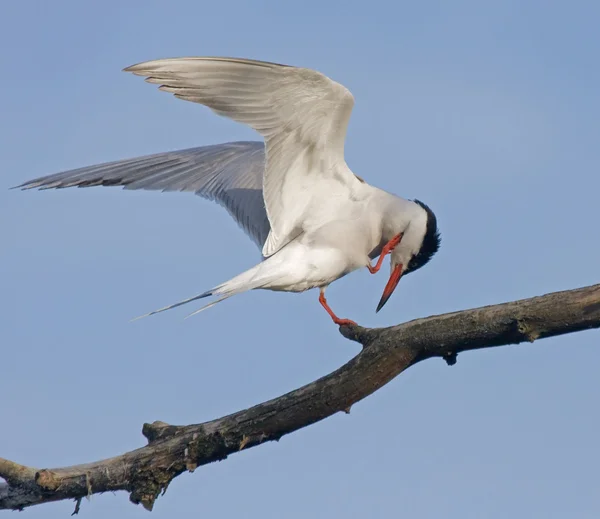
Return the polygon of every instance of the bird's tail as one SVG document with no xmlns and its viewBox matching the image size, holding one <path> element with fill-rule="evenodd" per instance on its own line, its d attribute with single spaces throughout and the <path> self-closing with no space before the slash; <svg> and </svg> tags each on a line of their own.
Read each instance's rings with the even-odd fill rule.
<svg viewBox="0 0 600 519">
<path fill-rule="evenodd" d="M 280 277 L 271 272 L 264 275 L 264 267 L 266 262 L 262 262 L 254 267 L 242 273 L 228 281 L 212 289 L 200 294 L 140 316 L 133 319 L 133 321 L 175 308 L 200 299 L 212 296 L 221 296 L 220 298 L 204 306 L 190 314 L 186 318 L 205 310 L 234 295 L 247 291 L 263 287 Z"/>
</svg>

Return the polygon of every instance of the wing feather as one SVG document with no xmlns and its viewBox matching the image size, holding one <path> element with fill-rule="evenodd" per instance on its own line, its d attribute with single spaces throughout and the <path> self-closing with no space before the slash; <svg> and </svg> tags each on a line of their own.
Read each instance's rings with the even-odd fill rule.
<svg viewBox="0 0 600 519">
<path fill-rule="evenodd" d="M 354 102 L 353 96 L 346 88 L 317 71 L 266 62 L 235 58 L 190 57 L 148 61 L 124 69 L 136 75 L 145 76 L 148 82 L 160 85 L 160 89 L 182 99 L 203 104 L 219 114 L 248 125 L 258 131 L 265 140 L 266 162 L 263 181 L 264 201 L 271 229 L 263 248 L 263 255 L 268 256 L 274 253 L 297 235 L 308 215 L 319 209 L 325 191 L 328 197 L 337 193 L 339 200 L 352 195 L 360 182 L 350 171 L 344 160 L 344 143 L 347 126 Z"/>
<path fill-rule="evenodd" d="M 193 192 L 201 197 L 215 201 L 224 206 L 234 219 L 259 247 L 263 247 L 270 230 L 262 192 L 262 181 L 264 166 L 264 144 L 260 142 L 233 142 L 158 154 L 75 169 L 31 180 L 17 187 L 23 189 L 45 189 L 75 187 L 110 186 L 123 186 L 128 189 Z"/>
</svg>

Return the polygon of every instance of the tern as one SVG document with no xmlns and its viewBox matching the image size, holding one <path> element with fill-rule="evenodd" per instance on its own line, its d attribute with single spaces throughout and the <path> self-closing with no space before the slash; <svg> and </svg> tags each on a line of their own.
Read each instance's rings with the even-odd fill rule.
<svg viewBox="0 0 600 519">
<path fill-rule="evenodd" d="M 262 260 L 256 266 L 203 293 L 144 315 L 152 315 L 211 295 L 218 299 L 195 311 L 193 315 L 234 295 L 254 289 L 294 292 L 320 288 L 319 302 L 337 325 L 355 325 L 354 321 L 338 318 L 326 301 L 325 291 L 329 284 L 355 270 L 366 267 L 373 275 L 379 271 L 386 256 L 390 255 L 391 273 L 376 310 L 380 310 L 388 300 L 403 276 L 424 266 L 438 250 L 440 242 L 436 216 L 426 203 L 405 199 L 370 185 L 351 171 L 344 159 L 344 141 L 354 99 L 347 88 L 315 70 L 247 59 L 220 57 L 184 57 L 148 61 L 123 69 L 138 76 L 181 99 L 202 104 L 218 114 L 250 126 L 262 136 L 263 141 L 234 142 L 163 153 L 76 169 L 31 180 L 17 187 L 23 189 L 104 186 L 122 186 L 126 189 L 136 189 L 191 192 L 222 205 L 262 251 Z"/>
</svg>

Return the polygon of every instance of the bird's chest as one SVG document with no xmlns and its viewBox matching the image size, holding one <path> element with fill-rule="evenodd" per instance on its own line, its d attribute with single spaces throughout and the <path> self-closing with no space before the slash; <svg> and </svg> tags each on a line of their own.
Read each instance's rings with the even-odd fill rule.
<svg viewBox="0 0 600 519">
<path fill-rule="evenodd" d="M 316 210 L 306 219 L 304 231 L 315 242 L 332 246 L 346 252 L 349 257 L 355 258 L 359 261 L 363 261 L 364 255 L 371 251 L 380 242 L 382 232 L 381 219 L 372 214 L 367 204 L 358 201 L 341 204 L 332 203 L 331 213 Z"/>
</svg>

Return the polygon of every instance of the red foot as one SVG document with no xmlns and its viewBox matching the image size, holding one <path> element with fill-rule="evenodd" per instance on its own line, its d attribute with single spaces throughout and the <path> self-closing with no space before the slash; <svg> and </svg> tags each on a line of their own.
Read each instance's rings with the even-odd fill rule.
<svg viewBox="0 0 600 519">
<path fill-rule="evenodd" d="M 320 303 L 328 313 L 331 317 L 334 323 L 340 326 L 344 325 L 357 326 L 357 323 L 351 320 L 347 319 L 341 319 L 337 317 L 327 303 L 323 292 L 321 291 L 319 298 Z"/>
<path fill-rule="evenodd" d="M 376 273 L 380 270 L 384 259 L 387 254 L 391 253 L 394 249 L 401 241 L 403 234 L 404 233 L 400 233 L 392 238 L 387 244 L 383 247 L 377 262 L 375 266 L 367 265 L 367 267 L 372 275 Z"/>
<path fill-rule="evenodd" d="M 342 326 L 346 325 L 347 326 L 358 326 L 357 323 L 349 319 L 344 319 L 334 318 L 333 320 L 336 325 Z"/>
</svg>

